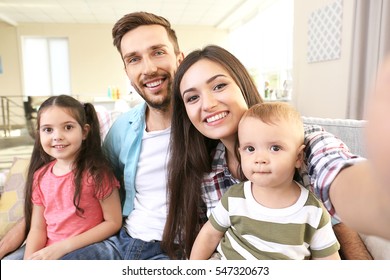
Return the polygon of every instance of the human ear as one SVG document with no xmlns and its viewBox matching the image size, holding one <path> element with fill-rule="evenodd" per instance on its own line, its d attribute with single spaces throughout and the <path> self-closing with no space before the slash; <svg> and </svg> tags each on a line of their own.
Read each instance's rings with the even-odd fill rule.
<svg viewBox="0 0 390 280">
<path fill-rule="evenodd" d="M 302 145 L 298 148 L 297 153 L 297 157 L 295 165 L 296 168 L 300 168 L 303 162 L 304 152 L 305 145 Z"/>
<path fill-rule="evenodd" d="M 82 138 L 84 141 L 87 137 L 90 130 L 90 126 L 89 124 L 85 124 L 83 128 L 82 127 L 82 132 L 83 136 Z"/>
<path fill-rule="evenodd" d="M 184 54 L 185 53 L 181 52 L 177 55 L 177 60 L 179 66 L 184 59 Z"/>
</svg>

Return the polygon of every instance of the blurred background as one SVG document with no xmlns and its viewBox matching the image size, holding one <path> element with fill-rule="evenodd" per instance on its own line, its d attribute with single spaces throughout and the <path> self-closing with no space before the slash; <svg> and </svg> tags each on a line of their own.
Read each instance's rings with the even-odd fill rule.
<svg viewBox="0 0 390 280">
<path fill-rule="evenodd" d="M 280 100 L 292 103 L 304 116 L 364 119 L 364 105 L 375 77 L 377 67 L 390 48 L 390 1 L 382 0 L 370 1 L 346 0 L 120 0 L 0 0 L 0 94 L 1 102 L 0 125 L 0 149 L 17 142 L 16 140 L 5 142 L 15 135 L 27 135 L 23 141 L 28 142 L 28 126 L 40 96 L 68 94 L 106 109 L 112 118 L 136 104 L 140 98 L 132 88 L 125 74 L 120 56 L 112 43 L 111 30 L 115 22 L 127 13 L 135 11 L 147 11 L 166 17 L 172 24 L 177 33 L 181 49 L 186 53 L 209 44 L 217 44 L 226 48 L 238 57 L 250 72 L 264 100 Z"/>
</svg>

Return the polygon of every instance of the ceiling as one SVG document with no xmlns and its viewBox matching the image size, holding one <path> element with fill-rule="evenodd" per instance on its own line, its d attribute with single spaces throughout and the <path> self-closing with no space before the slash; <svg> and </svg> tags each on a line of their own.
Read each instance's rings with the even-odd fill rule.
<svg viewBox="0 0 390 280">
<path fill-rule="evenodd" d="M 0 20 L 8 24 L 15 26 L 25 23 L 114 23 L 125 14 L 134 11 L 148 11 L 165 17 L 174 25 L 198 25 L 213 26 L 217 28 L 230 29 L 240 25 L 245 22 L 251 19 L 260 9 L 264 9 L 272 0 L 0 0 Z"/>
</svg>

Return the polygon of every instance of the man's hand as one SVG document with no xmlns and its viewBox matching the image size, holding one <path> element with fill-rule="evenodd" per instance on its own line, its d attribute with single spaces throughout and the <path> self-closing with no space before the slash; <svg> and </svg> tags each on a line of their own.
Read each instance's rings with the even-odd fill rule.
<svg viewBox="0 0 390 280">
<path fill-rule="evenodd" d="M 14 251 L 20 247 L 25 239 L 25 228 L 26 226 L 24 218 L 23 218 L 17 222 L 14 227 L 12 227 L 0 241 L 0 259 L 1 259 L 8 254 Z"/>
</svg>

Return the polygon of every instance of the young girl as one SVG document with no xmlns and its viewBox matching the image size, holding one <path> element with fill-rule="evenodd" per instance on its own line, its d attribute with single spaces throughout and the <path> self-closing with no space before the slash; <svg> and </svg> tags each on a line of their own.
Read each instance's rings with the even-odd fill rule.
<svg viewBox="0 0 390 280">
<path fill-rule="evenodd" d="M 37 124 L 38 129 L 28 173 L 26 188 L 25 213 L 27 227 L 29 231 L 26 243 L 24 259 L 58 259 L 72 251 L 107 238 L 115 233 L 120 229 L 122 220 L 119 193 L 119 184 L 110 169 L 108 162 L 102 152 L 98 118 L 92 104 L 88 103 L 83 104 L 72 97 L 65 95 L 49 97 L 39 108 Z"/>
</svg>

